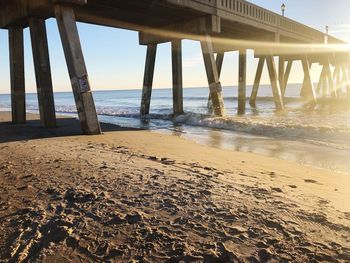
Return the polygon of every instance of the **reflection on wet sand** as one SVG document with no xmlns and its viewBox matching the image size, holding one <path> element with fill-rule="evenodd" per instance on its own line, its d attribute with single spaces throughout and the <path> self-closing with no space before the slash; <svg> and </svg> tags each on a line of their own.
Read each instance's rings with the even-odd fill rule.
<svg viewBox="0 0 350 263">
<path fill-rule="evenodd" d="M 316 145 L 312 144 L 312 142 L 307 142 L 292 140 L 283 140 L 260 136 L 255 136 L 247 134 L 229 131 L 210 129 L 204 130 L 200 127 L 178 126 L 174 132 L 172 133 L 177 135 L 212 147 L 243 152 L 250 152 L 276 158 L 293 161 L 304 164 L 323 168 L 345 172 L 350 172 L 350 165 L 348 162 L 348 157 L 350 153 L 347 149 L 333 149 L 328 146 Z"/>
</svg>

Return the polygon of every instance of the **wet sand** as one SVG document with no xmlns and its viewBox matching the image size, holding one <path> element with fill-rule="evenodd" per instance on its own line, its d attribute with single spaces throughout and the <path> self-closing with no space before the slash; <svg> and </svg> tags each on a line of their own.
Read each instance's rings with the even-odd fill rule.
<svg viewBox="0 0 350 263">
<path fill-rule="evenodd" d="M 41 129 L 36 115 L 29 115 L 29 124 L 14 126 L 7 122 L 10 117 L 9 113 L 0 113 L 0 261 L 7 262 L 335 262 L 350 262 L 350 175 L 303 166 L 295 163 L 252 154 L 227 151 L 196 144 L 177 137 L 103 124 L 104 136 L 81 136 L 77 120 L 66 118 L 59 120 L 59 129 Z"/>
</svg>

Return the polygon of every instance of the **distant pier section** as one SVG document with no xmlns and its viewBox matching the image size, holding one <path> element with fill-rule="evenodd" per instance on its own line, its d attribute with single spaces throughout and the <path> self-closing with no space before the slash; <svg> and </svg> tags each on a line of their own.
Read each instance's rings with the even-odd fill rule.
<svg viewBox="0 0 350 263">
<path fill-rule="evenodd" d="M 30 31 L 36 78 L 41 124 L 46 127 L 56 127 L 55 109 L 45 20 L 52 17 L 56 19 L 63 47 L 82 130 L 84 134 L 97 134 L 101 133 L 78 32 L 76 21 L 80 22 L 139 31 L 139 44 L 147 46 L 147 50 L 140 112 L 141 116 L 149 115 L 157 48 L 157 44 L 170 42 L 172 51 L 173 98 L 173 112 L 175 116 L 183 113 L 182 46 L 182 39 L 200 41 L 209 89 L 209 99 L 214 115 L 223 116 L 225 111 L 220 80 L 220 74 L 226 52 L 235 51 L 239 52 L 238 112 L 242 115 L 245 111 L 247 98 L 246 89 L 247 49 L 254 50 L 258 64 L 252 93 L 249 100 L 251 106 L 256 108 L 256 101 L 263 68 L 266 64 L 271 82 L 276 110 L 284 110 L 284 96 L 292 66 L 295 61 L 301 61 L 304 78 L 301 93 L 306 105 L 311 109 L 317 105 L 319 98 L 330 97 L 337 98 L 345 95 L 350 96 L 350 62 L 348 49 L 343 48 L 346 43 L 329 35 L 243 0 L 10 0 L 0 0 L 0 28 L 7 29 L 9 34 L 9 41 L 12 117 L 13 123 L 22 123 L 26 121 L 25 97 L 23 29 L 29 27 Z M 322 72 L 316 88 L 311 77 L 311 67 L 315 62 L 322 66 Z"/>
</svg>

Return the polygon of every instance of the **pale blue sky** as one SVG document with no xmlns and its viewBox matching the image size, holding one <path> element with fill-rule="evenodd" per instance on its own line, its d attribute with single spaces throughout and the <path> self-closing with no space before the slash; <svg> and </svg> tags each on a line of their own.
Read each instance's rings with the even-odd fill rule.
<svg viewBox="0 0 350 263">
<path fill-rule="evenodd" d="M 85 57 L 93 90 L 120 89 L 138 89 L 142 87 L 144 64 L 146 48 L 138 45 L 138 34 L 135 32 L 84 24 L 78 24 L 79 30 Z M 350 0 L 285 0 L 286 7 L 286 16 L 316 28 L 323 31 L 326 25 L 330 25 L 330 33 L 350 42 Z M 62 49 L 55 20 L 49 19 L 47 24 L 52 72 L 55 91 L 70 91 L 71 89 Z M 204 67 L 199 43 L 192 41 L 183 41 L 184 87 L 198 87 L 207 85 Z M 162 44 L 159 48 L 157 59 L 154 84 L 154 88 L 171 88 L 171 58 L 169 44 Z M 8 53 L 8 39 L 6 30 L 0 30 L 0 93 L 8 93 L 10 89 L 9 78 Z M 36 87 L 28 28 L 25 33 L 26 91 L 35 93 Z M 231 52 L 226 58 L 223 69 L 221 84 L 227 86 L 237 85 L 237 54 Z M 252 0 L 252 2 L 276 12 L 280 12 L 280 7 L 283 1 L 275 0 Z M 253 81 L 256 65 L 252 52 L 248 52 L 248 84 Z M 297 67 L 292 70 L 291 82 L 301 82 L 302 78 Z M 315 67 L 313 71 L 314 81 L 318 78 L 319 68 Z M 262 82 L 268 83 L 268 77 L 265 71 Z"/>
</svg>

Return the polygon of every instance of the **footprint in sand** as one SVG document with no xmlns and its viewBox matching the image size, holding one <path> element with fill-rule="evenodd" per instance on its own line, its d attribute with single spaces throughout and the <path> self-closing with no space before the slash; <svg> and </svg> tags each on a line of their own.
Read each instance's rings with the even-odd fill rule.
<svg viewBox="0 0 350 263">
<path fill-rule="evenodd" d="M 171 165 L 175 164 L 175 161 L 167 158 L 161 158 L 161 163 L 165 165 Z"/>
<path fill-rule="evenodd" d="M 283 190 L 282 189 L 277 187 L 275 187 L 271 188 L 272 191 L 280 193 L 283 193 Z"/>
<path fill-rule="evenodd" d="M 310 179 L 304 179 L 304 182 L 309 183 L 317 184 L 318 182 L 316 180 Z"/>
<path fill-rule="evenodd" d="M 327 205 L 331 202 L 329 200 L 321 199 L 318 201 L 318 204 L 322 206 Z"/>
</svg>

